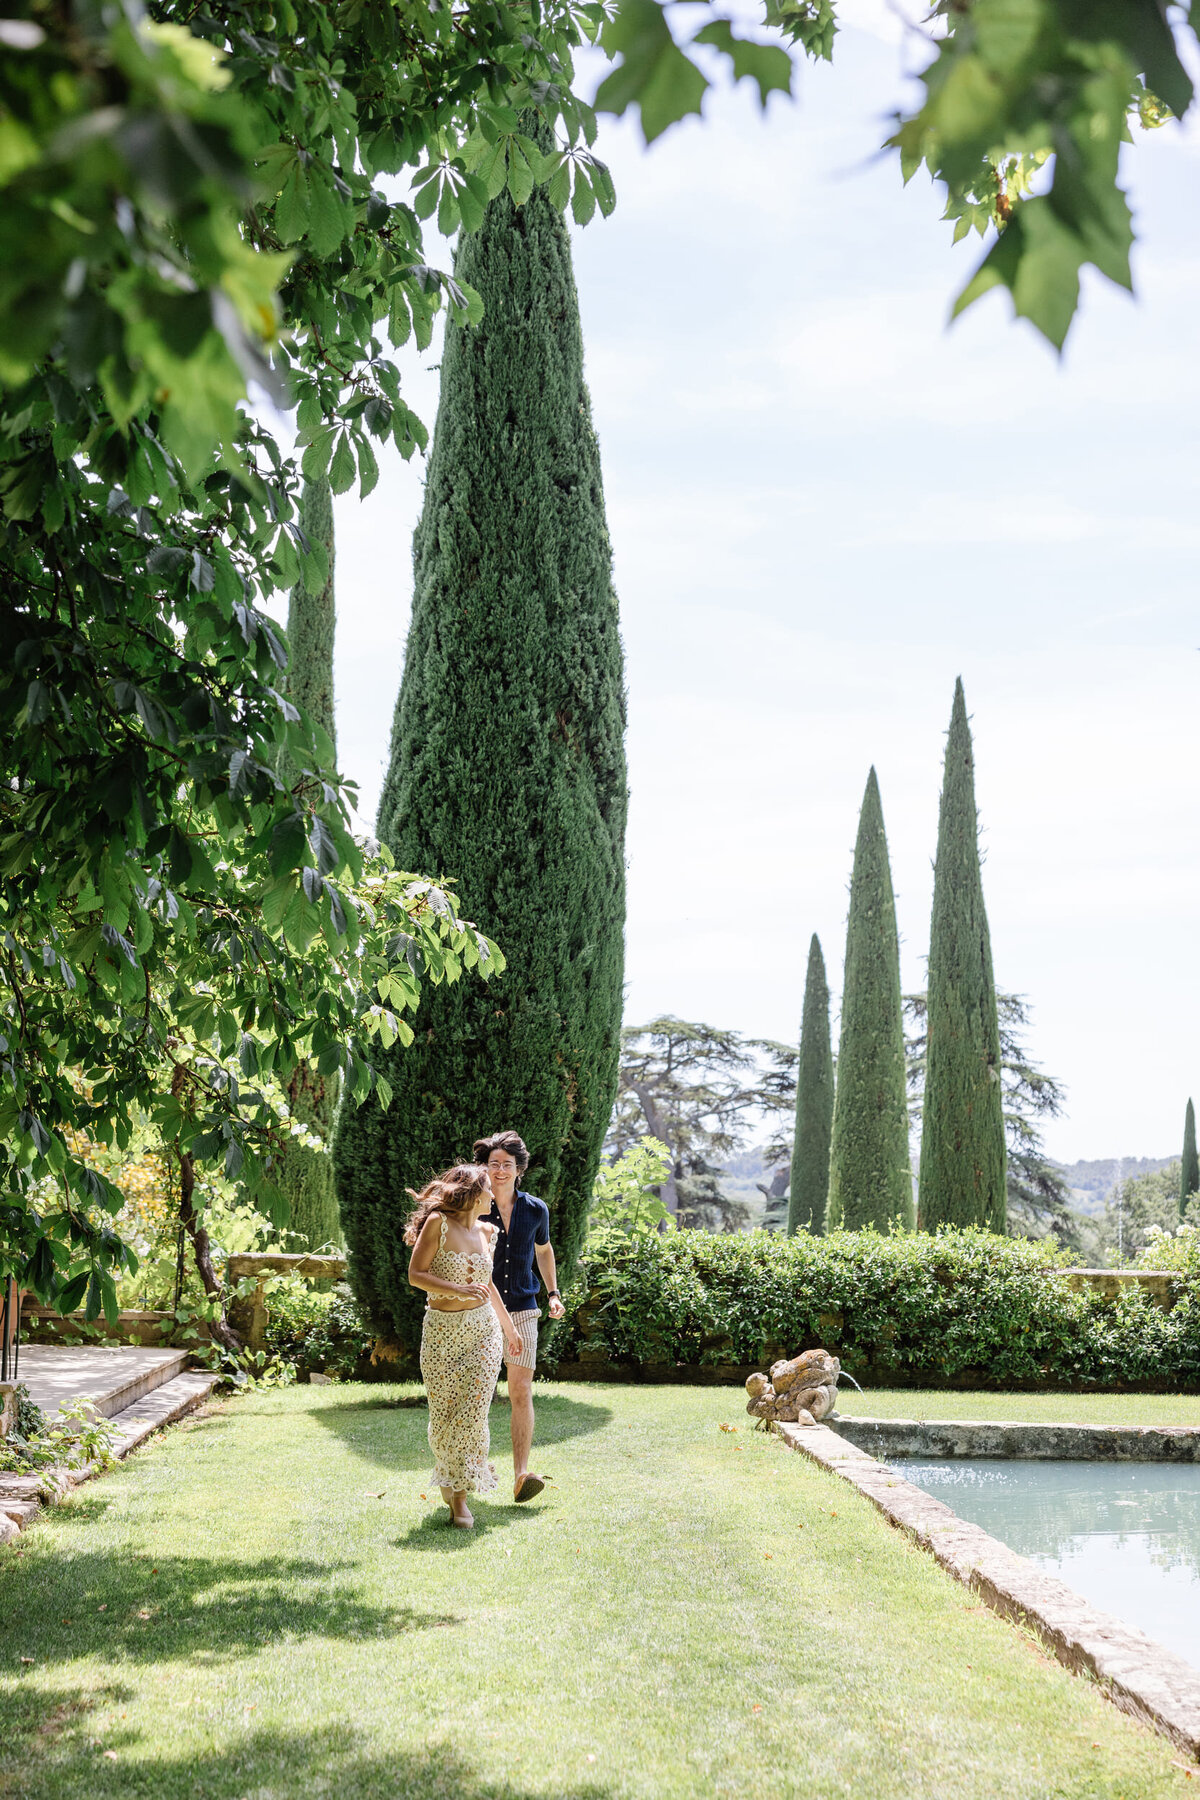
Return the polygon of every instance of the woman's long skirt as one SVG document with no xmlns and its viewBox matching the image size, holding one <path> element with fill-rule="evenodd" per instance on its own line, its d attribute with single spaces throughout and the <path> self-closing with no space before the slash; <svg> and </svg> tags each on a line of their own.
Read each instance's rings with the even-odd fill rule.
<svg viewBox="0 0 1200 1800">
<path fill-rule="evenodd" d="M 460 1492 L 490 1493 L 497 1485 L 495 1472 L 488 1458 L 490 1444 L 488 1414 L 502 1359 L 502 1333 L 492 1305 L 486 1304 L 472 1310 L 454 1312 L 426 1309 L 422 1331 L 420 1365 L 428 1396 L 428 1439 L 436 1464 L 431 1478 L 434 1485 Z"/>
</svg>

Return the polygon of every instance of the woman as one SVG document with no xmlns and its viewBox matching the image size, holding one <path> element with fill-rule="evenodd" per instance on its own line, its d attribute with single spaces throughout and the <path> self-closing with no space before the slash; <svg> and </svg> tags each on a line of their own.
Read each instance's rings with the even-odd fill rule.
<svg viewBox="0 0 1200 1800">
<path fill-rule="evenodd" d="M 487 1171 L 483 1166 L 466 1164 L 454 1167 L 413 1196 L 416 1204 L 405 1231 L 405 1242 L 414 1247 L 409 1268 L 409 1283 L 428 1295 L 422 1334 L 420 1364 L 428 1395 L 428 1439 L 435 1459 L 434 1482 L 439 1486 L 455 1526 L 469 1530 L 475 1523 L 466 1501 L 467 1492 L 487 1493 L 498 1485 L 489 1457 L 488 1412 L 501 1364 L 503 1336 L 511 1356 L 521 1353 L 519 1334 L 491 1278 L 495 1230 L 477 1223 L 493 1202 Z"/>
</svg>

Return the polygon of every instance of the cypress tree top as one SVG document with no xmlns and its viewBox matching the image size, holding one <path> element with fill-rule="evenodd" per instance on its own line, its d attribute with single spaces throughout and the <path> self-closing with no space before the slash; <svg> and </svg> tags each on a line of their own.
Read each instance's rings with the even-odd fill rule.
<svg viewBox="0 0 1200 1800">
<path fill-rule="evenodd" d="M 801 1228 L 819 1236 L 825 1231 L 834 1099 L 834 1077 L 829 1014 L 829 993 L 820 941 L 815 933 L 811 940 L 804 997 L 797 1076 L 795 1127 L 787 1224 L 789 1236 Z"/>
<path fill-rule="evenodd" d="M 508 958 L 505 975 L 487 985 L 467 981 L 430 991 L 415 1022 L 416 1041 L 387 1059 L 395 1099 L 385 1115 L 371 1102 L 341 1120 L 337 1146 L 339 1197 L 359 1297 L 411 1344 L 416 1323 L 400 1230 L 409 1206 L 404 1190 L 469 1153 L 474 1137 L 505 1127 L 521 1132 L 533 1157 L 525 1185 L 548 1202 L 557 1252 L 568 1265 L 579 1243 L 617 1083 L 623 973 L 625 772 L 623 672 L 597 443 L 591 422 L 568 234 L 543 190 L 518 209 L 506 194 L 490 204 L 480 230 L 462 239 L 455 271 L 482 294 L 486 316 L 475 331 L 447 325 L 439 406 L 422 515 L 415 535 L 413 612 L 377 829 L 402 868 L 455 877 L 464 913 L 496 940 Z"/>
<path fill-rule="evenodd" d="M 1200 1190 L 1200 1157 L 1198 1159 L 1194 1102 L 1188 1098 L 1185 1114 L 1185 1126 L 1181 1166 L 1180 1205 L 1181 1215 L 1184 1211 L 1188 1200 Z"/>
<path fill-rule="evenodd" d="M 939 1224 L 980 1225 L 1001 1233 L 1006 1227 L 1006 1148 L 998 1016 L 979 854 L 972 743 L 961 679 L 956 682 L 940 805 L 928 974 L 927 1051 L 920 1172 L 919 1213 L 921 1229 L 934 1230 Z"/>
<path fill-rule="evenodd" d="M 871 767 L 861 809 L 851 884 L 832 1138 L 828 1215 L 828 1229 L 873 1227 L 887 1233 L 897 1221 L 911 1226 L 913 1207 L 908 1148 L 907 1095 L 895 905 L 878 782 Z"/>
</svg>

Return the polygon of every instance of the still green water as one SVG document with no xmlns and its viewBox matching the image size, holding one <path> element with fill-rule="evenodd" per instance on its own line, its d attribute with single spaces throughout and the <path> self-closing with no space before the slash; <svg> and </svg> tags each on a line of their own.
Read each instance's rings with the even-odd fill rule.
<svg viewBox="0 0 1200 1800">
<path fill-rule="evenodd" d="M 1046 1571 L 1055 1574 L 1098 1607 L 1117 1615 L 1200 1667 L 1200 1466 L 1141 1463 L 891 1458 L 889 1463 L 910 1482 L 934 1494 L 963 1518 L 977 1524 Z"/>
</svg>

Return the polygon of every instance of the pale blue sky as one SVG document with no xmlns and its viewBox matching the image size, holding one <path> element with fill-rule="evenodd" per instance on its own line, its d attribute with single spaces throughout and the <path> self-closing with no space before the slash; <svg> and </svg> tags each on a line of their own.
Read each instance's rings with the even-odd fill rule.
<svg viewBox="0 0 1200 1800">
<path fill-rule="evenodd" d="M 872 161 L 911 56 L 887 7 L 859 0 L 832 67 L 806 68 L 797 104 L 775 100 L 764 119 L 747 91 L 712 94 L 705 123 L 690 122 L 646 152 L 629 126 L 605 123 L 599 145 L 617 182 L 618 212 L 575 235 L 576 267 L 628 658 L 631 795 L 627 1021 L 666 1011 L 785 1039 L 797 1030 L 809 933 L 820 931 L 834 989 L 839 987 L 849 866 L 862 787 L 872 761 L 879 773 L 897 888 L 905 985 L 923 983 L 943 734 L 958 673 L 973 717 L 996 977 L 1034 1003 L 1033 1053 L 1069 1086 L 1069 1112 L 1048 1134 L 1061 1157 L 1176 1153 L 1187 1093 L 1200 1089 L 1196 939 L 1195 481 L 1200 257 L 1193 218 L 1200 135 L 1170 127 L 1141 141 L 1128 162 L 1138 227 L 1137 301 L 1093 282 L 1062 362 L 993 295 L 947 332 L 947 307 L 980 251 L 952 245 L 935 193 L 921 177 L 905 191 L 891 159 Z M 339 749 L 373 823 L 411 597 L 410 541 L 423 473 L 392 458 L 373 497 L 338 501 Z M 410 398 L 433 423 L 436 350 L 407 364 Z"/>
</svg>

